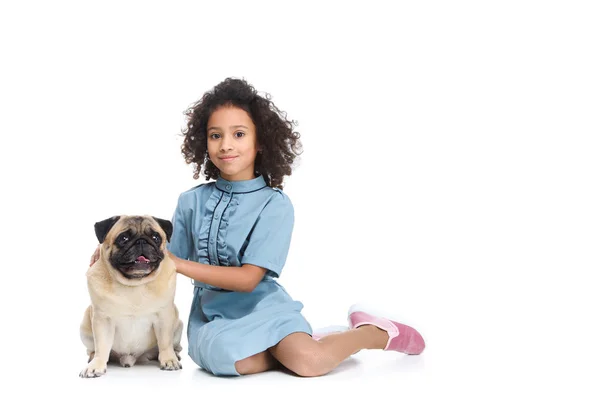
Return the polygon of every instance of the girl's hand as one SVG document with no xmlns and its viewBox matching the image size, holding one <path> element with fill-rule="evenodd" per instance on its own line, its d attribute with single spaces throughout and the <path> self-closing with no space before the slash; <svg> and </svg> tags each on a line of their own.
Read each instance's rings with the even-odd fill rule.
<svg viewBox="0 0 600 400">
<path fill-rule="evenodd" d="M 166 248 L 165 247 L 164 254 L 164 258 L 170 258 L 173 262 L 176 268 L 176 272 L 179 272 L 178 265 L 178 261 L 179 261 L 178 257 L 173 254 Z"/>
<path fill-rule="evenodd" d="M 91 267 L 100 257 L 100 249 L 101 245 L 99 244 L 97 247 L 90 260 L 90 264 L 89 267 Z"/>
</svg>

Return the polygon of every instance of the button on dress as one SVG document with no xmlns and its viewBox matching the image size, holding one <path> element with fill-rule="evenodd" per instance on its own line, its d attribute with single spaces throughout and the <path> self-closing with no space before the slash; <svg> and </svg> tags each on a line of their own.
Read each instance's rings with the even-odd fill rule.
<svg viewBox="0 0 600 400">
<path fill-rule="evenodd" d="M 280 275 L 285 264 L 290 244 L 294 222 L 294 208 L 288 196 L 278 189 L 269 187 L 262 176 L 251 180 L 241 181 L 228 181 L 219 177 L 216 181 L 199 185 L 181 194 L 173 217 L 173 234 L 168 245 L 169 251 L 180 258 L 216 266 L 239 267 L 244 264 L 252 264 L 267 269 L 265 276 L 253 291 L 248 293 L 231 291 L 193 280 L 193 296 L 187 328 L 188 354 L 196 364 L 216 375 L 240 375 L 235 368 L 235 362 L 261 352 L 276 344 L 289 334 L 296 332 L 312 333 L 312 328 L 301 313 L 304 304 L 293 299 L 276 280 Z"/>
</svg>

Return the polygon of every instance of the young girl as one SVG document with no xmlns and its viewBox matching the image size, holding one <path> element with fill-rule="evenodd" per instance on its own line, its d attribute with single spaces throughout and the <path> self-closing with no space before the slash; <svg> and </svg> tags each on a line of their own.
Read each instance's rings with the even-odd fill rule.
<svg viewBox="0 0 600 400">
<path fill-rule="evenodd" d="M 204 95 L 187 113 L 188 121 L 182 151 L 187 163 L 195 163 L 195 180 L 203 172 L 207 180 L 214 180 L 183 192 L 179 197 L 173 218 L 173 233 L 168 248 L 179 273 L 192 279 L 194 283 L 194 294 L 187 327 L 188 354 L 199 366 L 215 375 L 238 375 L 258 373 L 283 366 L 301 376 L 318 376 L 328 373 L 348 357 L 362 349 L 381 349 L 419 355 L 425 347 L 423 338 L 416 330 L 408 326 L 358 310 L 351 310 L 349 314 L 349 329 L 317 338 L 301 313 L 304 304 L 293 299 L 277 281 L 286 262 L 294 221 L 293 204 L 282 189 L 283 177 L 291 174 L 291 166 L 300 148 L 299 135 L 292 130 L 292 125 L 269 99 L 259 96 L 254 88 L 243 80 L 226 79 Z"/>
</svg>

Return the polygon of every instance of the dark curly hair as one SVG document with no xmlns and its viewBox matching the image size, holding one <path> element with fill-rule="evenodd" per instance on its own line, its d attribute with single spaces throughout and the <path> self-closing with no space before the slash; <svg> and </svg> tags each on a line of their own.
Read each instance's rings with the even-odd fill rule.
<svg viewBox="0 0 600 400">
<path fill-rule="evenodd" d="M 228 78 L 204 94 L 202 98 L 187 109 L 184 113 L 187 119 L 186 127 L 182 131 L 184 138 L 181 150 L 187 164 L 195 164 L 194 179 L 198 179 L 203 170 L 206 180 L 219 178 L 219 171 L 209 158 L 207 140 L 207 123 L 213 111 L 223 106 L 233 106 L 246 110 L 256 127 L 257 143 L 261 151 L 257 155 L 255 161 L 255 174 L 263 176 L 267 184 L 271 187 L 282 189 L 284 176 L 291 175 L 293 162 L 301 152 L 300 134 L 293 129 L 297 122 L 288 120 L 286 114 L 278 109 L 273 103 L 269 94 L 263 97 L 258 94 L 255 88 L 243 79 Z"/>
</svg>

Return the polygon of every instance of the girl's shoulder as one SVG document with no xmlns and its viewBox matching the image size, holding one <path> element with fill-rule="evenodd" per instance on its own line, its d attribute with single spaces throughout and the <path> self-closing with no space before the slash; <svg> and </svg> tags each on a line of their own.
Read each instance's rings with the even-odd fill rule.
<svg viewBox="0 0 600 400">
<path fill-rule="evenodd" d="M 188 189 L 180 193 L 178 200 L 179 205 L 191 205 L 197 203 L 197 200 L 211 194 L 215 189 L 215 182 L 206 182 L 195 186 Z"/>
<path fill-rule="evenodd" d="M 207 182 L 199 184 L 190 188 L 186 190 L 181 193 L 182 196 L 191 193 L 195 193 L 200 192 L 206 190 L 210 190 L 214 189 L 215 185 L 215 181 L 210 181 L 212 182 Z"/>
<path fill-rule="evenodd" d="M 294 207 L 290 198 L 283 190 L 276 188 L 266 188 L 268 194 L 267 207 L 272 209 L 273 208 L 278 209 L 283 212 L 289 211 L 293 212 Z"/>
</svg>

